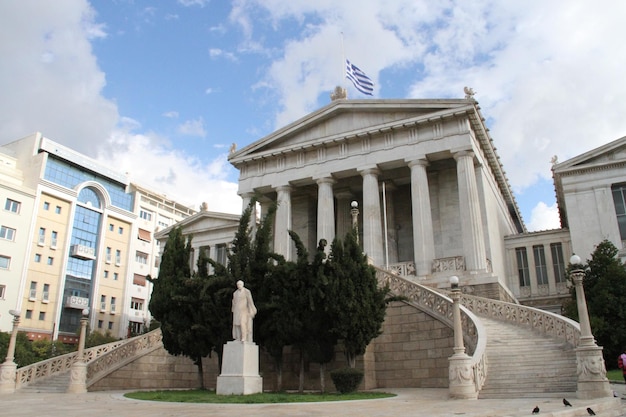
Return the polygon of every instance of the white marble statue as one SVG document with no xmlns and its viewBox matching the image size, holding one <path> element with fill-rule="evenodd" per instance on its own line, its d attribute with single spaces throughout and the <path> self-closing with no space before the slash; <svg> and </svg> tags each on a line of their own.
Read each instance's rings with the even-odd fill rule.
<svg viewBox="0 0 626 417">
<path fill-rule="evenodd" d="M 257 310 L 254 304 L 251 293 L 248 289 L 244 287 L 244 282 L 240 280 L 237 283 L 237 289 L 233 294 L 232 304 L 233 320 L 233 327 L 232 332 L 234 340 L 245 342 L 252 342 L 252 335 L 253 323 L 252 321 L 256 314 Z"/>
</svg>

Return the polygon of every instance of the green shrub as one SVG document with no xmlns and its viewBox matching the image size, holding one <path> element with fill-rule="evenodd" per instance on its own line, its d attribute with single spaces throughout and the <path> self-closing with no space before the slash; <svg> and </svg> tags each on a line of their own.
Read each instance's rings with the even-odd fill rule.
<svg viewBox="0 0 626 417">
<path fill-rule="evenodd" d="M 363 372 L 359 370 L 352 368 L 342 368 L 330 372 L 330 376 L 336 388 L 339 392 L 343 394 L 350 393 L 356 391 L 359 385 L 363 379 Z"/>
</svg>

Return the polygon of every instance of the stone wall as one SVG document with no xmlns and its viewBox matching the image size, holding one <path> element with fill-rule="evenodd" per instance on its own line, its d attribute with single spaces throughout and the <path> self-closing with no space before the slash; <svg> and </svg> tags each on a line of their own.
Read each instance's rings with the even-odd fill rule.
<svg viewBox="0 0 626 417">
<path fill-rule="evenodd" d="M 382 334 L 371 343 L 364 357 L 358 357 L 356 367 L 365 371 L 365 377 L 361 389 L 408 387 L 431 387 L 446 388 L 448 384 L 448 358 L 453 354 L 453 330 L 420 310 L 401 302 L 394 302 L 388 307 Z M 189 389 L 199 387 L 197 368 L 189 358 L 170 356 L 164 348 L 160 348 L 115 371 L 90 387 L 89 391 L 144 389 Z M 297 390 L 299 385 L 300 351 L 286 346 L 283 356 L 282 390 Z M 263 378 L 263 389 L 267 391 L 277 390 L 276 368 L 273 359 L 261 351 L 260 358 L 260 373 Z M 304 360 L 304 390 L 320 390 L 320 365 Z M 203 359 L 205 388 L 215 389 L 219 373 L 217 356 Z M 324 375 L 326 391 L 335 391 L 330 375 L 330 371 L 347 366 L 347 361 L 343 352 L 338 345 L 333 362 L 327 364 Z"/>
</svg>

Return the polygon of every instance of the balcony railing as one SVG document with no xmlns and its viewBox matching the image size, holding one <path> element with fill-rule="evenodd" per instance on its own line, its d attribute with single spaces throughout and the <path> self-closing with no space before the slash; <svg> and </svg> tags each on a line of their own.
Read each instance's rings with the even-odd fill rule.
<svg viewBox="0 0 626 417">
<path fill-rule="evenodd" d="M 75 258 L 87 260 L 96 260 L 95 253 L 95 249 L 91 247 L 86 246 L 77 244 L 71 246 L 70 255 Z"/>
<path fill-rule="evenodd" d="M 66 299 L 65 306 L 66 308 L 81 309 L 81 310 L 89 307 L 89 299 L 87 298 L 76 296 L 67 296 Z"/>
</svg>

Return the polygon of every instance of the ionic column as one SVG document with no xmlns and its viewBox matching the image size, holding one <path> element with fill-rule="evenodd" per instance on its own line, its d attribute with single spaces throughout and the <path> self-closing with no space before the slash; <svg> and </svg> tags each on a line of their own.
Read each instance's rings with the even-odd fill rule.
<svg viewBox="0 0 626 417">
<path fill-rule="evenodd" d="M 395 217 L 394 202 L 394 192 L 396 188 L 394 184 L 384 183 L 385 191 L 385 200 L 386 214 L 384 214 L 382 218 L 386 218 L 386 229 L 387 237 L 386 235 L 385 260 L 388 261 L 390 265 L 398 262 L 398 250 L 397 233 Z"/>
<path fill-rule="evenodd" d="M 478 192 L 473 161 L 474 153 L 471 151 L 461 151 L 454 154 L 453 156 L 457 163 L 457 174 L 462 232 L 463 249 L 464 253 L 466 269 L 469 271 L 486 270 L 486 255 L 482 222 Z"/>
<path fill-rule="evenodd" d="M 292 227 L 291 198 L 291 186 L 281 186 L 277 188 L 277 205 L 275 226 L 274 235 L 274 251 L 279 254 L 283 255 L 287 260 L 291 260 L 291 241 L 288 232 Z"/>
<path fill-rule="evenodd" d="M 379 170 L 375 168 L 371 169 L 366 169 L 360 172 L 363 177 L 363 212 L 362 216 L 363 232 L 363 248 L 366 255 L 373 260 L 375 265 L 382 265 L 384 261 L 383 250 L 383 239 L 381 213 L 381 208 L 378 183 L 378 178 Z"/>
<path fill-rule="evenodd" d="M 414 259 L 417 276 L 422 276 L 429 275 L 432 271 L 432 264 L 434 257 L 434 239 L 427 173 L 426 169 L 428 165 L 428 161 L 424 158 L 408 162 L 411 172 L 411 199 L 413 223 Z"/>
<path fill-rule="evenodd" d="M 317 242 L 324 238 L 327 242 L 326 251 L 328 254 L 332 242 L 335 236 L 335 223 L 334 206 L 333 189 L 332 187 L 335 182 L 331 177 L 325 177 L 317 180 L 318 188 L 317 224 Z"/>
</svg>

